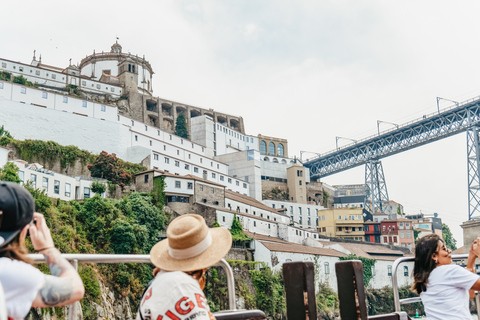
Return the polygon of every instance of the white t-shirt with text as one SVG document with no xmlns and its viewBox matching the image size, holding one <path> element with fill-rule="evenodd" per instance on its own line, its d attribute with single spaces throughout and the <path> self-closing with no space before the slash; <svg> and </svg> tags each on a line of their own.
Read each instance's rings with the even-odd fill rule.
<svg viewBox="0 0 480 320">
<path fill-rule="evenodd" d="M 447 319 L 455 320 L 459 319 L 471 320 L 471 316 L 469 310 L 469 291 L 475 282 L 478 280 L 479 276 L 457 265 L 443 265 L 435 268 L 430 274 L 425 291 L 420 294 L 421 299 L 423 303 L 428 320 L 443 320 Z"/>
<path fill-rule="evenodd" d="M 155 320 L 159 319 L 166 320 L 188 320 L 192 319 L 199 320 L 210 320 L 210 310 L 206 299 L 203 292 L 200 287 L 199 283 L 189 275 L 183 272 L 179 271 L 172 272 L 160 271 L 156 276 L 140 302 L 139 313 L 141 309 L 142 315 L 144 320 Z M 141 320 L 138 312 L 135 320 Z"/>
<path fill-rule="evenodd" d="M 43 285 L 45 276 L 41 271 L 30 265 L 21 261 L 13 260 L 6 258 L 0 258 L 0 283 L 2 284 L 5 295 L 5 300 L 7 312 L 9 319 L 18 320 L 23 320 L 28 313 L 36 296 Z"/>
</svg>

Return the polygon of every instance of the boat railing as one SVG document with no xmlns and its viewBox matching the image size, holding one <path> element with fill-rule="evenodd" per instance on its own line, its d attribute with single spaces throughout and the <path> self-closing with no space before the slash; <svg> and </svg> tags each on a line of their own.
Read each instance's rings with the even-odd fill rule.
<svg viewBox="0 0 480 320">
<path fill-rule="evenodd" d="M 70 262 L 78 272 L 78 263 L 106 263 L 110 264 L 117 263 L 151 263 L 150 259 L 150 255 L 124 254 L 62 254 L 61 256 Z M 228 289 L 228 298 L 230 311 L 236 311 L 234 278 L 232 269 L 226 260 L 222 259 L 218 264 L 225 270 Z M 69 305 L 67 319 L 72 320 L 77 318 L 77 309 L 74 302 L 73 304 Z M 29 257 L 36 263 L 45 263 L 46 261 L 45 257 L 41 254 L 30 254 Z"/>
<path fill-rule="evenodd" d="M 400 299 L 399 292 L 397 275 L 397 271 L 400 265 L 400 264 L 408 262 L 413 262 L 415 258 L 413 257 L 404 257 L 396 259 L 392 267 L 392 282 L 394 301 L 395 312 L 401 312 L 401 305 L 413 303 L 417 302 L 421 302 L 421 298 L 419 297 L 408 298 Z M 452 254 L 452 260 L 462 260 L 468 258 L 468 254 Z M 475 296 L 475 301 L 478 311 L 480 306 L 480 297 L 477 293 Z"/>
</svg>

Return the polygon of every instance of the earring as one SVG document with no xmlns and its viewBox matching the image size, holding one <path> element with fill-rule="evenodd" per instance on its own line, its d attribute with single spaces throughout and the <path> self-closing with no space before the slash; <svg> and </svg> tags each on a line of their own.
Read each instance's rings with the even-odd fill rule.
<svg viewBox="0 0 480 320">
<path fill-rule="evenodd" d="M 435 259 L 435 263 L 438 264 L 438 259 Z"/>
</svg>

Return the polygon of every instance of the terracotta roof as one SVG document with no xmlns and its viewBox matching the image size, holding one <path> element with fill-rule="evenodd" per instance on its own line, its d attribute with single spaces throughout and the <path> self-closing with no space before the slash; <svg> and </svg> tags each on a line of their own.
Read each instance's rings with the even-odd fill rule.
<svg viewBox="0 0 480 320">
<path fill-rule="evenodd" d="M 268 241 L 286 244 L 290 244 L 290 242 L 288 242 L 279 238 L 275 237 L 270 237 L 268 236 L 250 232 L 244 231 L 243 233 L 252 238 L 256 240 L 263 241 Z"/>
<path fill-rule="evenodd" d="M 465 248 L 463 245 L 462 247 L 455 249 L 457 250 L 452 251 L 452 254 L 464 254 L 465 252 L 464 253 Z"/>
<path fill-rule="evenodd" d="M 393 261 L 400 257 L 407 256 L 403 251 L 390 249 L 386 246 L 363 243 L 337 243 L 352 253 L 362 257 L 371 258 L 379 260 L 384 260 Z"/>
<path fill-rule="evenodd" d="M 260 241 L 265 247 L 271 251 L 285 252 L 298 253 L 309 254 L 313 254 L 325 256 L 329 256 L 338 257 L 345 256 L 347 255 L 336 250 L 327 248 L 323 248 L 311 247 L 298 244 L 290 243 L 283 243 L 264 241 Z"/>
<path fill-rule="evenodd" d="M 266 205 L 255 199 L 230 190 L 225 190 L 225 197 L 230 199 L 236 201 L 249 205 L 254 206 L 260 209 L 268 211 L 273 213 L 280 214 L 286 216 L 288 216 Z"/>
</svg>

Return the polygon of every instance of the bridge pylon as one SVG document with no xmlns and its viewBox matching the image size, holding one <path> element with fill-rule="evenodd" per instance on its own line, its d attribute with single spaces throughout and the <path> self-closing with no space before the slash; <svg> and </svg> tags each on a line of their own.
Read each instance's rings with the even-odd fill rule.
<svg viewBox="0 0 480 320">
<path fill-rule="evenodd" d="M 472 126 L 467 132 L 467 160 L 468 182 L 468 191 L 469 213 L 468 220 L 479 219 L 480 217 L 480 176 L 479 172 L 480 166 L 480 140 L 479 136 L 480 128 L 479 126 Z"/>
<path fill-rule="evenodd" d="M 372 214 L 376 212 L 381 212 L 390 214 L 390 212 L 385 212 L 389 205 L 389 200 L 387 188 L 384 175 L 383 168 L 382 164 L 380 160 L 370 160 L 365 163 L 365 193 L 364 208 Z"/>
</svg>

